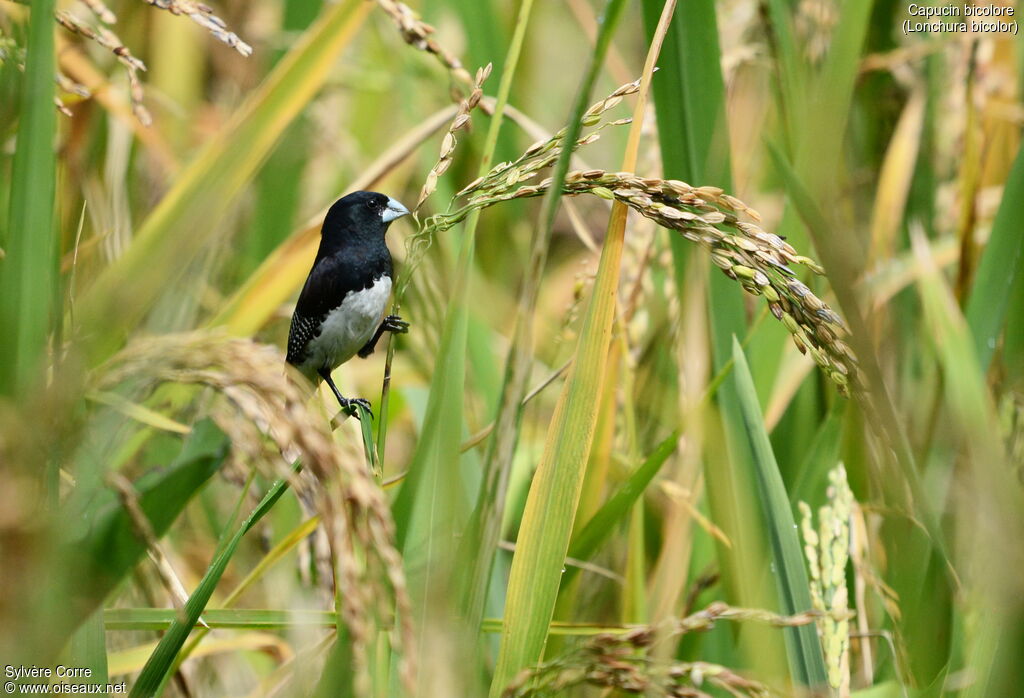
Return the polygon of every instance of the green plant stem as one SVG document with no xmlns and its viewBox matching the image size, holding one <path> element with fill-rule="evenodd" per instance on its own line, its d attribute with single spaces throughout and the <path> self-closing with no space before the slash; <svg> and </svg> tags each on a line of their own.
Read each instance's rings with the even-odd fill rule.
<svg viewBox="0 0 1024 698">
<path fill-rule="evenodd" d="M 624 239 L 627 207 L 618 201 L 613 206 L 594 286 L 583 322 L 575 361 L 558 401 L 539 464 L 529 492 L 510 572 L 505 615 L 507 620 L 490 690 L 492 698 L 498 698 L 519 671 L 541 660 L 555 606 L 567 549 L 594 433 L 612 333 Z M 675 1 L 666 1 L 658 31 L 649 48 L 622 165 L 628 171 L 635 167 L 642 121 L 654 67 Z M 626 5 L 622 0 L 610 0 L 606 8 L 604 22 L 617 23 Z"/>
<path fill-rule="evenodd" d="M 515 29 L 501 73 L 498 90 L 485 141 L 478 170 L 478 177 L 483 177 L 489 171 L 497 148 L 500 131 L 526 33 L 534 0 L 523 0 L 517 18 Z M 458 272 L 453 299 L 446 314 L 446 320 L 452 316 L 452 310 L 456 308 L 456 298 L 460 299 L 458 306 L 465 310 L 464 298 L 475 244 L 475 233 L 480 213 L 477 209 L 467 219 L 459 257 Z M 385 381 L 382 391 L 381 408 L 381 424 L 378 429 L 377 448 L 377 462 L 383 464 L 386 444 L 387 422 L 386 412 L 389 402 L 390 371 L 394 354 L 394 341 L 389 341 L 385 367 Z M 397 314 L 402 298 L 396 295 L 393 312 Z M 465 337 L 463 337 L 461 354 L 465 355 Z M 399 282 L 395 287 L 404 290 L 406 284 Z M 442 337 L 442 344 L 448 333 L 448 324 Z M 434 392 L 432 383 L 431 396 Z"/>
<path fill-rule="evenodd" d="M 464 382 L 464 364 L 468 315 L 465 297 L 474 250 L 475 232 L 481 211 L 475 210 L 467 217 L 457 265 L 457 274 L 446 316 L 438 354 L 442 359 L 432 381 L 426 419 L 423 429 L 424 436 L 417 448 L 418 455 L 436 434 L 440 420 L 440 411 L 444 404 L 454 411 L 445 413 L 446 419 L 456 418 L 455 424 L 462 425 L 461 399 Z M 533 0 L 524 0 L 517 26 L 506 60 L 477 175 L 484 176 L 490 169 L 519 56 Z M 422 468 L 410 469 L 401 493 L 410 496 L 418 489 Z M 442 390 L 448 377 L 447 366 L 457 374 L 458 391 Z M 397 540 L 400 546 L 404 540 L 406 520 L 396 514 Z M 378 459 L 383 464 L 383 443 L 378 441 Z M 457 444 L 447 452 L 458 454 Z M 394 352 L 389 345 L 389 360 Z M 381 413 L 386 408 L 382 401 Z M 414 463 L 420 458 L 414 456 Z"/>
<path fill-rule="evenodd" d="M 232 536 L 224 540 L 201 581 L 186 603 L 183 613 L 176 618 L 147 662 L 130 694 L 130 698 L 137 698 L 154 696 L 173 668 L 175 659 L 201 615 L 243 536 L 268 512 L 289 487 L 288 482 L 282 479 L 275 482 L 259 504 L 238 528 Z M 242 499 L 247 495 L 243 492 Z"/>
<path fill-rule="evenodd" d="M 466 529 L 459 557 L 460 568 L 470 570 L 462 579 L 460 599 L 468 627 L 479 627 L 483 617 L 494 554 L 498 542 L 511 463 L 517 444 L 533 358 L 534 315 L 552 231 L 562 194 L 562 186 L 571 163 L 573 148 L 582 128 L 581 120 L 588 104 L 593 86 L 602 67 L 617 23 L 606 20 L 601 27 L 587 68 L 570 111 L 561 151 L 552 173 L 552 184 L 544 197 L 538 223 L 532 230 L 529 258 L 517 304 L 517 320 L 513 339 L 507 357 L 500 401 L 485 456 L 483 478 L 474 510 Z"/>
<path fill-rule="evenodd" d="M 41 364 L 56 309 L 58 274 L 58 240 L 54 226 L 56 113 L 53 102 L 55 65 L 53 15 L 56 0 L 38 0 L 32 4 L 16 149 L 11 174 L 11 198 L 6 232 L 0 240 L 7 253 L 0 267 L 0 326 L 5 336 L 0 345 L 0 394 L 12 396 L 23 394 L 39 381 Z"/>
<path fill-rule="evenodd" d="M 264 556 L 242 581 L 223 599 L 218 610 L 228 610 L 254 582 L 261 578 L 268 570 L 306 537 L 311 534 L 320 523 L 320 516 L 315 516 L 304 521 Z M 203 615 L 203 619 L 207 622 L 207 626 L 198 631 L 193 635 L 188 644 L 184 646 L 174 662 L 175 669 L 194 652 L 212 628 L 217 626 L 208 620 L 212 609 L 207 609 Z M 246 482 L 245 490 L 248 491 L 251 484 L 251 479 Z M 331 612 L 336 626 L 337 618 L 337 612 Z"/>
<path fill-rule="evenodd" d="M 466 359 L 469 317 L 467 297 L 475 249 L 476 230 L 480 215 L 479 210 L 468 217 L 463 233 L 450 300 L 447 306 L 435 372 L 432 378 L 423 428 L 405 481 L 394 505 L 397 544 L 404 549 L 411 522 L 418 516 L 428 523 L 422 533 L 430 543 L 419 548 L 414 562 L 407 561 L 407 566 L 420 569 L 409 580 L 410 591 L 417 608 L 416 628 L 422 633 L 428 630 L 448 627 L 444 589 L 449 582 L 454 558 L 454 537 L 461 528 L 451 483 L 457 480 L 462 436 Z M 512 84 L 519 61 L 534 0 L 522 0 L 516 26 L 502 70 L 501 78 L 478 169 L 480 177 L 490 170 Z M 419 646 L 425 648 L 432 640 L 421 634 Z M 457 632 L 452 640 L 462 637 L 471 644 L 468 634 Z M 428 685 L 420 684 L 424 694 L 432 690 Z M 380 463 L 384 450 L 378 450 Z M 386 407 L 382 401 L 382 415 Z"/>
</svg>

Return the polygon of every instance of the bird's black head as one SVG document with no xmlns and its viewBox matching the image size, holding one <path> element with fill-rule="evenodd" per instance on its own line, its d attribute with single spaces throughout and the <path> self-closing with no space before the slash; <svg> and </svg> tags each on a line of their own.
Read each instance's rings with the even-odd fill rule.
<svg viewBox="0 0 1024 698">
<path fill-rule="evenodd" d="M 322 229 L 323 242 L 329 243 L 331 247 L 340 246 L 359 240 L 382 242 L 384 234 L 391 222 L 409 213 L 408 209 L 396 200 L 378 192 L 358 191 L 341 198 L 332 205 L 327 214 Z"/>
</svg>

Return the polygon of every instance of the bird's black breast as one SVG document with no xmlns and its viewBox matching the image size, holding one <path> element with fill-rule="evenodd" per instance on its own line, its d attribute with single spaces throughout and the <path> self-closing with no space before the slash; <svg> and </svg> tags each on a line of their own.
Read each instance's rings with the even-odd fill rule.
<svg viewBox="0 0 1024 698">
<path fill-rule="evenodd" d="M 321 325 L 329 313 L 340 306 L 347 294 L 368 289 L 382 276 L 392 277 L 392 259 L 382 239 L 379 245 L 366 245 L 359 249 L 341 249 L 329 254 L 318 254 L 298 299 L 291 323 L 288 342 L 287 361 L 295 366 L 301 364 L 305 358 L 306 347 L 311 340 L 319 336 Z"/>
</svg>

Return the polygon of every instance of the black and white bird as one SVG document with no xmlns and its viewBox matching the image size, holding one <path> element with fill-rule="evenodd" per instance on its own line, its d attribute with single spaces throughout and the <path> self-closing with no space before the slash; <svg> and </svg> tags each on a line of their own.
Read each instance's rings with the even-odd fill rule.
<svg viewBox="0 0 1024 698">
<path fill-rule="evenodd" d="M 408 209 L 396 200 L 377 192 L 358 191 L 341 198 L 330 207 L 323 224 L 319 249 L 292 316 L 287 349 L 287 362 L 297 367 L 315 386 L 322 379 L 326 381 L 346 413 L 357 416 L 356 404 L 369 410 L 369 403 L 364 399 L 343 397 L 330 376 L 333 370 L 356 355 L 364 358 L 370 355 L 384 332 L 403 333 L 408 331 L 408 324 L 395 315 L 384 316 L 392 288 L 393 266 L 390 252 L 385 242 L 385 233 L 393 221 L 410 213 Z"/>
</svg>

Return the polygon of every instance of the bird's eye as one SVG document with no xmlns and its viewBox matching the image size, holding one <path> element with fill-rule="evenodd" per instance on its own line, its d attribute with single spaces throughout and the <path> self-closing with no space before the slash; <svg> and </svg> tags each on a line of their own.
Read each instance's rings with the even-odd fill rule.
<svg viewBox="0 0 1024 698">
<path fill-rule="evenodd" d="M 371 210 L 375 210 L 376 206 L 374 201 L 369 199 L 366 203 L 367 208 Z"/>
</svg>

